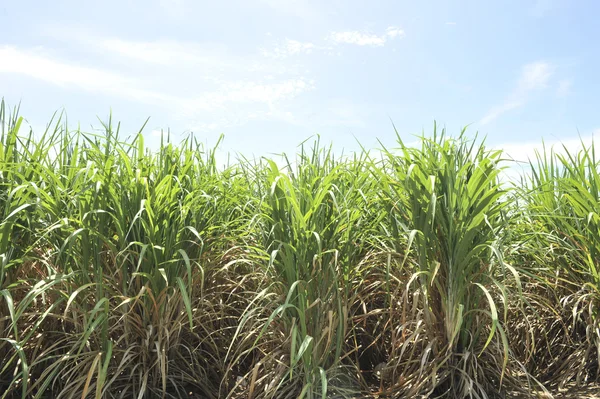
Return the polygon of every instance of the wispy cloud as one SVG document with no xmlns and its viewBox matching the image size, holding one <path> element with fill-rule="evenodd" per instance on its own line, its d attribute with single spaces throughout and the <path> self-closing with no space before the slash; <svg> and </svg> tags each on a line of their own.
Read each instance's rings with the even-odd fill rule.
<svg viewBox="0 0 600 399">
<path fill-rule="evenodd" d="M 314 43 L 297 41 L 297 40 L 286 39 L 281 43 L 276 45 L 272 48 L 269 49 L 265 48 L 261 48 L 261 55 L 272 58 L 285 58 L 291 56 L 303 54 L 309 54 L 316 50 L 320 50 L 324 47 L 315 45 Z"/>
<path fill-rule="evenodd" d="M 586 146 L 590 146 L 594 141 L 594 137 L 600 136 L 600 129 L 596 129 L 590 133 L 577 137 L 572 137 L 564 139 L 558 139 L 556 138 L 542 141 L 542 139 L 530 142 L 508 142 L 494 147 L 503 150 L 505 157 L 521 163 L 527 163 L 536 159 L 536 152 L 543 153 L 545 147 L 546 151 L 551 150 L 556 153 L 563 154 L 567 151 L 571 153 L 579 150 Z"/>
<path fill-rule="evenodd" d="M 230 103 L 253 103 L 272 104 L 291 99 L 307 91 L 313 90 L 316 87 L 314 81 L 303 78 L 293 78 L 277 82 L 269 83 L 254 81 L 233 81 L 223 82 L 220 86 L 218 91 L 207 93 L 198 97 L 191 103 L 201 109 L 210 109 L 214 107 L 220 107 Z"/>
<path fill-rule="evenodd" d="M 521 72 L 520 77 L 515 87 L 504 103 L 492 107 L 480 121 L 481 126 L 487 124 L 509 111 L 516 109 L 525 105 L 531 92 L 546 88 L 550 79 L 554 72 L 554 66 L 547 62 L 543 61 L 537 61 L 523 66 Z"/>
<path fill-rule="evenodd" d="M 302 64 L 283 59 L 287 56 L 307 53 L 317 49 L 316 44 L 294 40 L 287 40 L 273 50 L 274 57 L 269 59 L 259 51 L 241 54 L 233 52 L 226 46 L 218 43 L 171 40 L 139 41 L 99 35 L 76 26 L 57 27 L 48 25 L 44 30 L 56 41 L 68 42 L 74 49 L 69 59 L 62 58 L 59 53 L 47 50 L 0 47 L 0 72 L 26 75 L 66 89 L 100 93 L 158 107 L 173 120 L 190 129 L 209 131 L 243 125 L 251 121 L 293 119 L 288 110 L 292 101 L 316 88 L 316 84 Z M 88 65 L 69 61 L 81 59 L 82 55 L 91 60 Z"/>
<path fill-rule="evenodd" d="M 140 101 L 169 100 L 168 96 L 142 88 L 140 84 L 134 79 L 125 77 L 116 73 L 95 68 L 76 65 L 41 55 L 39 51 L 24 50 L 10 46 L 0 46 L 0 73 L 10 73 L 24 75 L 61 87 L 82 89 L 87 91 L 111 94 Z"/>
<path fill-rule="evenodd" d="M 341 51 L 335 45 L 349 44 L 379 47 L 389 41 L 404 37 L 404 30 L 390 26 L 380 35 L 357 31 L 337 32 L 321 36 L 321 40 L 305 41 L 289 39 L 274 43 L 271 48 L 263 49 L 241 55 L 232 52 L 226 46 L 213 43 L 169 40 L 139 41 L 99 35 L 75 27 L 49 27 L 45 28 L 54 40 L 68 42 L 71 47 L 69 57 L 48 48 L 29 48 L 0 45 L 0 74 L 20 74 L 68 90 L 77 90 L 106 95 L 160 107 L 170 117 L 191 127 L 209 130 L 241 125 L 253 120 L 280 120 L 296 124 L 303 118 L 290 113 L 288 108 L 293 100 L 316 89 L 317 84 L 300 60 L 294 61 L 285 58 L 314 53 L 332 53 Z M 357 123 L 354 113 L 336 109 L 335 118 L 337 124 Z M 91 62 L 81 62 L 82 55 Z"/>
<path fill-rule="evenodd" d="M 196 45 L 192 43 L 185 43 L 170 41 L 141 42 L 129 41 L 113 38 L 98 39 L 86 38 L 85 43 L 106 51 L 109 51 L 125 57 L 138 60 L 149 63 L 165 65 L 176 64 L 194 64 L 205 63 L 210 59 L 205 55 L 201 55 L 201 49 Z"/>
<path fill-rule="evenodd" d="M 484 117 L 480 120 L 480 124 L 483 125 L 487 124 L 498 118 L 500 116 L 505 113 L 518 108 L 524 105 L 524 99 L 516 99 L 516 100 L 492 107 Z"/>
<path fill-rule="evenodd" d="M 403 37 L 406 35 L 405 34 L 404 30 L 397 27 L 396 27 L 391 26 L 386 29 L 386 36 L 389 38 Z"/>
<path fill-rule="evenodd" d="M 570 94 L 573 81 L 571 80 L 573 79 L 563 79 L 558 82 L 558 86 L 556 92 L 557 96 L 560 97 L 565 97 Z"/>
<path fill-rule="evenodd" d="M 522 73 L 518 84 L 517 91 L 520 94 L 533 90 L 547 87 L 548 82 L 554 71 L 554 67 L 547 62 L 541 61 L 536 62 L 525 65 L 522 69 Z"/>
<path fill-rule="evenodd" d="M 197 90 L 204 93 L 193 98 L 146 88 L 152 86 L 151 82 L 138 80 L 118 73 L 101 69 L 76 65 L 47 56 L 39 55 L 39 51 L 24 50 L 8 46 L 0 46 L 0 73 L 5 73 L 25 75 L 51 84 L 69 89 L 79 89 L 91 92 L 108 94 L 146 103 L 166 104 L 171 107 L 192 112 L 212 110 L 226 107 L 229 104 L 262 104 L 268 106 L 282 101 L 291 99 L 315 87 L 314 81 L 301 77 L 282 79 L 272 82 L 257 80 L 235 80 L 217 81 L 216 87 L 211 90 Z"/>
<path fill-rule="evenodd" d="M 389 39 L 400 38 L 405 36 L 405 31 L 397 27 L 389 26 L 383 35 L 379 35 L 368 32 L 354 31 L 343 31 L 331 32 L 329 36 L 328 35 L 329 40 L 335 44 L 349 44 L 361 46 L 368 46 L 377 47 L 384 46 Z"/>
<path fill-rule="evenodd" d="M 263 59 L 259 51 L 241 54 L 231 51 L 227 46 L 212 42 L 198 42 L 183 40 L 168 40 L 164 39 L 147 41 L 131 40 L 108 36 L 102 36 L 85 30 L 77 26 L 59 26 L 51 24 L 44 28 L 44 34 L 58 41 L 67 42 L 71 45 L 76 45 L 85 52 L 101 55 L 105 58 L 107 54 L 111 54 L 110 58 L 111 62 L 131 65 L 130 61 L 148 64 L 160 72 L 160 68 L 169 67 L 169 73 L 173 75 L 173 70 L 184 70 L 193 71 L 196 79 L 210 80 L 219 76 L 224 77 L 235 75 L 249 76 L 258 72 L 262 74 L 284 74 L 288 75 L 295 72 L 293 65 Z M 299 42 L 289 44 L 289 51 L 302 51 L 293 46 L 298 47 Z"/>
<path fill-rule="evenodd" d="M 227 73 L 234 74 L 246 74 L 256 72 L 268 73 L 289 72 L 290 66 L 266 62 L 255 54 L 243 55 L 232 54 L 224 48 L 191 42 L 167 40 L 147 41 L 133 41 L 109 37 L 105 38 L 75 34 L 76 41 L 87 49 L 95 51 L 102 54 L 111 53 L 123 59 L 128 59 L 155 65 L 159 67 L 167 67 L 181 69 L 201 69 L 203 80 Z M 302 51 L 297 47 L 302 45 L 298 42 L 289 45 L 291 51 Z"/>
<path fill-rule="evenodd" d="M 395 26 L 391 26 L 386 29 L 384 34 L 378 35 L 369 32 L 353 31 L 335 31 L 328 34 L 325 39 L 325 42 L 317 43 L 287 39 L 269 48 L 261 48 L 261 54 L 266 57 L 280 59 L 292 56 L 308 54 L 315 52 L 322 52 L 334 54 L 334 49 L 336 45 L 350 44 L 360 46 L 383 47 L 388 40 L 405 37 L 405 31 Z"/>
<path fill-rule="evenodd" d="M 584 146 L 589 148 L 600 134 L 600 129 L 595 129 L 590 133 L 576 137 L 572 136 L 568 138 L 559 139 L 555 138 L 541 140 L 542 138 L 536 141 L 518 141 L 506 142 L 492 147 L 503 151 L 503 158 L 514 162 L 508 164 L 509 167 L 502 171 L 502 176 L 505 180 L 517 182 L 531 170 L 531 164 L 537 164 L 537 154 L 542 155 L 551 151 L 558 154 L 566 155 L 566 152 L 575 153 L 584 148 Z"/>
</svg>

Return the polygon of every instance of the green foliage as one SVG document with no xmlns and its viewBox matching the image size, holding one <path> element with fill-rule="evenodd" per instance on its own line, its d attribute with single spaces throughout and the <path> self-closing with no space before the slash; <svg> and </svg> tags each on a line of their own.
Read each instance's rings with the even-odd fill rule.
<svg viewBox="0 0 600 399">
<path fill-rule="evenodd" d="M 398 248 L 408 235 L 407 251 L 417 289 L 422 293 L 424 316 L 428 338 L 436 358 L 443 359 L 439 367 L 443 372 L 435 383 L 436 391 L 447 390 L 455 397 L 484 395 L 490 388 L 486 368 L 480 368 L 469 360 L 481 356 L 482 352 L 501 350 L 495 357 L 501 365 L 499 385 L 507 365 L 509 349 L 498 306 L 510 300 L 504 281 L 509 276 L 519 277 L 517 271 L 503 261 L 501 247 L 505 214 L 504 210 L 511 205 L 498 181 L 500 151 L 488 152 L 483 145 L 466 139 L 464 131 L 455 139 L 447 138 L 443 130 L 439 136 L 434 126 L 433 138 L 421 138 L 421 148 L 407 147 L 399 137 L 400 155 L 387 151 L 388 164 L 386 169 L 380 169 L 380 178 L 384 185 L 383 198 L 387 203 L 388 219 L 391 224 L 391 246 Z M 494 338 L 500 341 L 497 345 L 489 346 Z"/>
<path fill-rule="evenodd" d="M 579 383 L 585 380 L 598 380 L 600 369 L 600 277 L 598 267 L 600 260 L 600 177 L 594 144 L 587 146 L 582 141 L 582 149 L 573 153 L 565 147 L 558 151 L 551 149 L 536 154 L 536 159 L 531 162 L 532 171 L 522 190 L 527 206 L 526 216 L 539 227 L 534 240 L 530 240 L 530 252 L 538 254 L 536 261 L 550 266 L 546 278 L 560 304 L 558 309 L 565 324 L 562 329 L 545 328 L 548 332 L 548 339 L 560 343 L 549 349 L 551 357 L 557 359 L 564 370 L 556 371 L 557 365 L 552 365 L 545 373 L 559 375 L 555 378 L 562 386 L 573 378 Z"/>
<path fill-rule="evenodd" d="M 499 397 L 516 389 L 526 396 L 546 385 L 597 381 L 600 367 L 599 299 L 600 223 L 600 177 L 593 145 L 577 153 L 540 153 L 521 185 L 501 183 L 502 152 L 487 150 L 481 141 L 469 139 L 464 131 L 453 139 L 435 127 L 431 137 L 420 137 L 420 146 L 408 146 L 398 137 L 399 149 L 383 149 L 381 160 L 365 150 L 350 157 L 337 157 L 317 140 L 312 147 L 303 143 L 294 159 L 246 161 L 218 168 L 214 149 L 206 150 L 193 135 L 176 144 L 164 135 L 157 150 L 148 148 L 141 131 L 124 140 L 119 125 L 107 120 L 100 135 L 69 129 L 64 115 L 56 114 L 44 132 L 24 132 L 22 117 L 0 103 L 0 398 L 61 398 L 218 398 Z"/>
</svg>

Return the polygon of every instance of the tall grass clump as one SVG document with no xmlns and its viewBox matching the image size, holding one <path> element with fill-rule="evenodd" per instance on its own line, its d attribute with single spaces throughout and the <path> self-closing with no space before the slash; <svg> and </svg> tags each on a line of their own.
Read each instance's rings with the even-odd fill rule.
<svg viewBox="0 0 600 399">
<path fill-rule="evenodd" d="M 531 172 L 522 188 L 527 208 L 527 216 L 537 228 L 535 239 L 531 241 L 531 253 L 537 254 L 537 262 L 548 266 L 542 280 L 547 291 L 545 303 L 554 311 L 541 328 L 541 335 L 548 344 L 539 348 L 537 358 L 545 358 L 544 367 L 538 371 L 547 379 L 562 385 L 571 382 L 598 381 L 600 358 L 600 275 L 598 269 L 600 258 L 600 177 L 594 144 L 588 145 L 583 144 L 579 151 L 570 151 L 565 147 L 561 149 L 543 149 L 531 162 Z"/>
<path fill-rule="evenodd" d="M 245 189 L 243 182 L 228 171 L 217 171 L 213 152 L 206 152 L 192 137 L 177 146 L 165 142 L 157 153 L 148 152 L 140 133 L 128 142 L 120 141 L 118 128 L 107 122 L 103 136 L 68 131 L 60 120 L 39 139 L 18 136 L 19 119 L 8 118 L 8 129 L 2 136 L 3 203 L 2 246 L 2 305 L 3 355 L 2 380 L 5 385 L 5 396 L 21 388 L 24 397 L 63 396 L 127 397 L 184 396 L 195 392 L 205 397 L 216 397 L 222 378 L 228 338 L 224 336 L 236 319 L 227 302 L 238 282 L 225 273 L 219 273 L 219 266 L 237 233 L 243 235 L 244 214 L 235 196 Z"/>
<path fill-rule="evenodd" d="M 379 169 L 383 195 L 387 202 L 390 246 L 403 254 L 403 260 L 395 267 L 410 269 L 411 277 L 405 288 L 417 292 L 422 306 L 423 337 L 428 343 L 421 360 L 421 378 L 427 378 L 433 393 L 450 397 L 485 397 L 487 393 L 500 391 L 506 374 L 510 353 L 509 343 L 503 326 L 508 302 L 516 300 L 517 293 L 511 293 L 507 286 L 518 284 L 518 272 L 503 260 L 503 232 L 509 199 L 499 181 L 501 151 L 490 151 L 475 140 L 468 140 L 463 131 L 456 139 L 447 137 L 444 130 L 440 133 L 434 128 L 433 137 L 421 139 L 421 147 L 406 146 L 399 137 L 400 148 L 397 152 L 390 150 L 386 151 L 387 161 L 385 169 Z"/>
<path fill-rule="evenodd" d="M 283 169 L 270 159 L 258 175 L 264 180 L 258 185 L 261 204 L 259 241 L 265 276 L 269 282 L 267 291 L 275 294 L 275 307 L 262 327 L 258 340 L 264 339 L 265 335 L 279 334 L 278 348 L 267 354 L 262 361 L 265 372 L 261 395 L 268 397 L 353 397 L 359 394 L 360 388 L 355 366 L 345 351 L 350 330 L 349 310 L 355 294 L 352 282 L 361 258 L 366 252 L 367 237 L 373 225 L 369 207 L 372 186 L 364 158 L 343 161 L 337 160 L 329 149 L 320 147 L 317 140 L 311 152 L 302 149 L 294 163 L 287 160 Z"/>
</svg>

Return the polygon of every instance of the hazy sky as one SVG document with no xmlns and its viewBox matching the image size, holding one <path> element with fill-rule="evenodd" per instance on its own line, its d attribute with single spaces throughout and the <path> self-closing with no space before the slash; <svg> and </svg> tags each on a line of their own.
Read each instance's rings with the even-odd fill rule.
<svg viewBox="0 0 600 399">
<path fill-rule="evenodd" d="M 65 108 L 72 128 L 79 123 L 87 131 L 112 110 L 115 119 L 122 121 L 125 132 L 133 132 L 150 116 L 146 135 L 156 141 L 156 132 L 167 128 L 179 135 L 191 131 L 209 143 L 214 143 L 221 132 L 225 134 L 224 149 L 254 155 L 293 150 L 297 144 L 317 132 L 325 142 L 332 141 L 336 149 L 356 150 L 356 138 L 368 147 L 376 147 L 375 136 L 387 144 L 394 142 L 392 120 L 403 137 L 431 130 L 434 119 L 454 133 L 469 124 L 469 132 L 487 135 L 490 144 L 506 146 L 518 155 L 532 142 L 568 140 L 572 143 L 578 134 L 588 138 L 599 127 L 600 59 L 600 3 L 591 0 L 445 1 L 252 0 L 236 1 L 164 0 L 74 1 L 0 0 L 0 94 L 12 105 L 22 102 L 22 113 L 36 130 L 42 128 L 54 111 Z"/>
</svg>

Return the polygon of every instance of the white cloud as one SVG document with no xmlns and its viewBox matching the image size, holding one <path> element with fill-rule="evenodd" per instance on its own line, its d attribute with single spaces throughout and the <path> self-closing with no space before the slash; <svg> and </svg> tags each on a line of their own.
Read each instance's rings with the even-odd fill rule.
<svg viewBox="0 0 600 399">
<path fill-rule="evenodd" d="M 281 62 L 267 61 L 255 54 L 241 54 L 232 52 L 225 46 L 219 43 L 167 40 L 143 41 L 127 40 L 115 37 L 104 37 L 91 33 L 76 26 L 67 26 L 49 25 L 44 28 L 44 34 L 57 40 L 77 45 L 87 52 L 92 52 L 110 59 L 111 62 L 125 64 L 131 67 L 131 60 L 149 65 L 140 68 L 141 72 L 146 72 L 148 66 L 153 67 L 152 71 L 156 71 L 161 68 L 170 67 L 169 74 L 180 74 L 180 71 L 193 71 L 194 78 L 209 81 L 219 76 L 228 77 L 235 75 L 248 76 L 256 72 L 276 74 L 289 74 L 295 71 L 296 66 Z M 294 51 L 298 44 L 292 43 L 289 50 Z M 107 57 L 108 52 L 111 56 Z"/>
<path fill-rule="evenodd" d="M 286 39 L 282 44 L 277 45 L 272 49 L 261 49 L 262 55 L 272 58 L 283 58 L 296 55 L 303 54 L 309 54 L 317 49 L 322 49 L 322 47 L 317 47 L 314 43 L 308 42 L 301 42 L 296 40 Z"/>
<path fill-rule="evenodd" d="M 503 104 L 492 107 L 480 121 L 480 125 L 484 125 L 489 123 L 496 119 L 500 116 L 509 111 L 516 109 L 525 105 L 528 99 L 529 94 L 534 91 L 543 89 L 547 87 L 548 83 L 554 72 L 554 66 L 544 61 L 538 61 L 522 66 L 521 74 L 516 86 Z"/>
<path fill-rule="evenodd" d="M 39 50 L 34 52 L 23 50 L 10 46 L 0 46 L 0 73 L 10 73 L 24 75 L 56 85 L 68 88 L 76 88 L 88 91 L 112 94 L 144 102 L 155 100 L 168 101 L 170 97 L 140 87 L 135 80 L 115 73 L 95 68 L 79 66 L 56 60 L 39 54 Z"/>
<path fill-rule="evenodd" d="M 270 82 L 251 80 L 215 80 L 217 86 L 211 90 L 196 89 L 203 94 L 190 97 L 143 88 L 151 86 L 152 82 L 133 79 L 120 74 L 100 69 L 75 65 L 38 54 L 39 51 L 34 52 L 7 46 L 0 46 L 0 73 L 20 74 L 62 87 L 70 89 L 74 88 L 92 92 L 112 95 L 146 103 L 154 103 L 189 112 L 208 111 L 227 107 L 232 104 L 251 104 L 267 106 L 296 97 L 315 88 L 314 81 L 301 77 L 291 78 Z"/>
<path fill-rule="evenodd" d="M 313 81 L 300 78 L 273 83 L 262 83 L 250 81 L 236 82 L 224 82 L 219 92 L 206 93 L 195 98 L 180 102 L 176 111 L 178 118 L 189 121 L 188 125 L 191 130 L 215 130 L 243 125 L 254 120 L 285 120 L 290 123 L 293 118 L 286 110 L 286 102 L 295 98 L 306 92 L 313 90 L 315 86 Z M 211 113 L 209 118 L 199 116 L 208 111 Z"/>
<path fill-rule="evenodd" d="M 401 29 L 397 27 L 396 27 L 391 26 L 386 29 L 386 36 L 390 38 L 401 37 L 403 37 L 405 34 L 404 30 Z"/>
<path fill-rule="evenodd" d="M 301 78 L 295 78 L 269 84 L 252 81 L 228 82 L 222 84 L 218 92 L 208 93 L 197 98 L 194 102 L 203 108 L 207 108 L 224 105 L 229 102 L 244 103 L 258 103 L 271 104 L 290 99 L 315 88 L 314 81 Z"/>
<path fill-rule="evenodd" d="M 185 121 L 189 129 L 195 131 L 213 131 L 226 128 L 241 126 L 254 120 L 281 120 L 287 106 L 287 102 L 315 88 L 314 81 L 302 78 L 295 78 L 277 82 L 237 81 L 221 82 L 218 90 L 207 92 L 193 98 L 183 99 L 177 102 L 175 112 L 176 118 Z"/>
<path fill-rule="evenodd" d="M 197 50 L 193 44 L 184 44 L 177 42 L 168 41 L 146 42 L 135 42 L 112 38 L 93 41 L 95 40 L 87 40 L 88 43 L 101 48 L 104 50 L 113 52 L 125 57 L 138 60 L 149 63 L 167 65 L 175 63 L 184 64 L 196 64 L 206 62 L 206 57 L 199 56 Z"/>
<path fill-rule="evenodd" d="M 480 124 L 483 125 L 487 124 L 494 120 L 503 114 L 514 109 L 516 109 L 524 105 L 524 102 L 521 100 L 516 100 L 512 102 L 507 102 L 501 105 L 496 106 L 492 107 L 484 117 L 480 120 Z"/>
<path fill-rule="evenodd" d="M 451 26 L 457 25 L 456 24 L 456 22 L 447 22 L 444 24 Z"/>
<path fill-rule="evenodd" d="M 368 32 L 352 31 L 347 31 L 331 32 L 325 39 L 334 45 L 345 44 L 351 44 L 361 46 L 365 46 L 380 47 L 385 45 L 388 40 L 398 38 L 402 38 L 405 34 L 404 30 L 393 26 L 388 27 L 383 35 L 376 35 Z M 302 54 L 309 54 L 316 51 L 326 52 L 332 54 L 334 47 L 330 44 L 317 44 L 310 42 L 303 42 L 289 39 L 285 39 L 282 43 L 276 45 L 270 49 L 265 48 L 261 49 L 262 55 L 271 58 L 277 58 L 279 59 Z"/>
<path fill-rule="evenodd" d="M 287 40 L 287 51 L 291 54 L 295 54 L 305 52 L 311 52 L 315 47 L 316 46 L 312 43 L 301 42 L 293 40 Z"/>
<path fill-rule="evenodd" d="M 118 38 L 97 36 L 73 27 L 47 29 L 55 40 L 68 42 L 78 50 L 66 59 L 45 48 L 25 48 L 0 45 L 0 74 L 19 74 L 68 90 L 76 90 L 106 95 L 160 107 L 171 118 L 189 126 L 191 121 L 195 121 L 193 127 L 205 130 L 215 130 L 230 126 L 238 126 L 252 120 L 271 120 L 292 117 L 286 108 L 291 100 L 315 89 L 315 83 L 304 66 L 277 59 L 266 59 L 259 53 L 243 55 L 233 54 L 225 47 L 213 44 L 162 40 L 144 42 L 124 40 Z M 276 49 L 278 58 L 325 49 L 312 43 L 293 40 L 287 40 Z M 91 60 L 86 66 L 85 57 Z"/>
<path fill-rule="evenodd" d="M 522 69 L 521 77 L 518 84 L 517 91 L 520 92 L 526 92 L 547 87 L 548 82 L 553 73 L 553 66 L 546 62 L 540 61 L 525 65 Z"/>
<path fill-rule="evenodd" d="M 367 32 L 353 31 L 343 31 L 330 33 L 329 40 L 336 44 L 351 44 L 361 46 L 371 46 L 375 47 L 384 46 L 387 40 L 399 37 L 403 37 L 405 33 L 402 29 L 391 26 L 386 29 L 386 33 L 382 35 L 378 35 Z"/>
<path fill-rule="evenodd" d="M 150 64 L 155 64 L 159 66 L 167 66 L 180 69 L 201 68 L 203 79 L 208 79 L 226 72 L 236 73 L 241 72 L 280 72 L 284 70 L 283 66 L 264 62 L 255 57 L 249 56 L 241 56 L 228 53 L 225 49 L 189 42 L 164 40 L 149 42 L 130 41 L 114 38 L 97 38 L 84 36 L 77 39 L 83 45 L 103 53 L 111 52 L 123 58 L 127 58 Z"/>
<path fill-rule="evenodd" d="M 536 165 L 537 161 L 536 153 L 543 156 L 545 150 L 548 155 L 551 151 L 557 154 L 566 155 L 566 152 L 573 154 L 581 150 L 585 147 L 589 148 L 594 142 L 594 137 L 600 136 L 600 129 L 596 129 L 590 134 L 579 137 L 571 137 L 560 140 L 555 138 L 526 142 L 521 141 L 509 142 L 492 147 L 503 151 L 503 158 L 513 161 L 505 166 L 510 166 L 502 172 L 504 179 L 509 181 L 518 182 L 520 178 L 531 172 L 531 164 Z M 596 150 L 599 150 L 595 144 Z"/>
<path fill-rule="evenodd" d="M 564 97 L 570 94 L 572 85 L 572 80 L 570 79 L 564 79 L 560 81 L 559 80 L 556 94 L 560 97 Z"/>
<path fill-rule="evenodd" d="M 344 32 L 335 32 L 331 33 L 330 37 L 332 41 L 336 43 L 353 44 L 361 46 L 383 46 L 385 43 L 385 36 L 378 36 L 373 34 L 363 33 L 356 31 L 346 31 Z"/>
<path fill-rule="evenodd" d="M 563 154 L 567 151 L 571 153 L 576 152 L 586 146 L 590 146 L 594 141 L 594 137 L 600 135 L 600 129 L 596 129 L 590 134 L 579 137 L 573 137 L 565 139 L 555 139 L 526 142 L 519 141 L 515 142 L 510 142 L 495 146 L 494 148 L 503 150 L 505 157 L 520 163 L 528 163 L 530 160 L 535 162 L 536 152 L 543 153 L 545 146 L 547 153 L 551 150 L 556 153 Z"/>
</svg>

